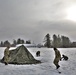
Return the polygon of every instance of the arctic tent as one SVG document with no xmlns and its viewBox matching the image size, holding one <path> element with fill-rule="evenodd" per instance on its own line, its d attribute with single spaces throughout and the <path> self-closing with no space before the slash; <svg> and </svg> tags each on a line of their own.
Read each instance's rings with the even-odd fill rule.
<svg viewBox="0 0 76 75">
<path fill-rule="evenodd" d="M 34 64 L 41 63 L 41 61 L 35 59 L 34 57 L 28 50 L 24 45 L 22 45 L 16 48 L 17 49 L 10 50 L 9 62 L 7 63 L 12 64 Z M 2 63 L 4 63 L 4 56 L 1 60 Z"/>
</svg>

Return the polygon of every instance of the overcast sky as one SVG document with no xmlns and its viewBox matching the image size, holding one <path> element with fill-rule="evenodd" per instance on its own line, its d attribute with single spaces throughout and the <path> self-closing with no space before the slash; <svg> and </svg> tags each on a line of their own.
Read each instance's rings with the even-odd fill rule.
<svg viewBox="0 0 76 75">
<path fill-rule="evenodd" d="M 49 33 L 51 37 L 51 39 L 53 34 L 57 34 L 58 36 L 58 34 L 67 36 L 72 40 L 76 40 L 76 22 L 70 21 L 66 19 L 67 14 L 66 12 L 66 8 L 67 8 L 72 5 L 76 3 L 76 0 L 0 0 L 0 40 L 11 40 L 19 38 L 22 38 L 26 40 L 31 40 L 35 42 L 42 43 L 43 40 L 45 35 L 48 33 Z"/>
</svg>

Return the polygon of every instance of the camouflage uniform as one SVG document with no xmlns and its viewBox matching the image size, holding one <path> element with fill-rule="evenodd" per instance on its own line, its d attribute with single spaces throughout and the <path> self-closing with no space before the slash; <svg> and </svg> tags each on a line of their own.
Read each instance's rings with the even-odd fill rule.
<svg viewBox="0 0 76 75">
<path fill-rule="evenodd" d="M 61 56 L 60 51 L 55 48 L 54 47 L 55 54 L 55 58 L 53 62 L 58 70 L 59 67 L 61 66 L 58 64 L 60 59 L 61 59 Z"/>
<path fill-rule="evenodd" d="M 9 48 L 7 47 L 4 52 L 4 61 L 5 65 L 7 65 L 9 60 Z"/>
</svg>

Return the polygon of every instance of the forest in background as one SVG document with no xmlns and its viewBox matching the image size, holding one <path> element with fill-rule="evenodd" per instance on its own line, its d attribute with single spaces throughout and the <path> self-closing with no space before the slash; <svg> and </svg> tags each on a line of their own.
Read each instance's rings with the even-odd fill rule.
<svg viewBox="0 0 76 75">
<path fill-rule="evenodd" d="M 69 37 L 61 35 L 62 36 L 54 34 L 52 37 L 52 39 L 50 38 L 50 34 L 49 33 L 45 36 L 44 40 L 45 44 L 44 42 L 44 46 L 50 48 L 51 47 L 64 48 L 76 47 L 76 42 L 71 42 L 71 39 L 70 41 Z"/>
<path fill-rule="evenodd" d="M 62 34 L 62 36 L 54 34 L 52 37 L 53 38 L 50 38 L 50 34 L 48 34 L 50 33 L 46 34 L 43 40 L 43 42 L 38 44 L 37 47 L 45 47 L 50 48 L 54 47 L 61 48 L 65 48 L 76 47 L 76 42 L 70 42 L 72 41 L 68 38 L 70 37 L 64 36 Z M 26 40 L 19 38 L 16 40 L 14 39 L 12 44 L 8 41 L 10 40 L 3 41 L 5 42 L 1 41 L 0 43 L 0 47 L 5 47 L 9 46 L 14 47 L 19 44 L 33 44 L 31 41 L 33 40 L 28 40 L 24 41 Z M 43 43 L 45 44 L 42 44 Z M 35 43 L 35 45 L 36 45 L 36 44 Z"/>
</svg>

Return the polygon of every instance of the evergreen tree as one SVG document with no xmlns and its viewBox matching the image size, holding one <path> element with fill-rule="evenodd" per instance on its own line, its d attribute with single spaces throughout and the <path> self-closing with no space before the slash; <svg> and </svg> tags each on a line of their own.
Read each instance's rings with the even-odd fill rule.
<svg viewBox="0 0 76 75">
<path fill-rule="evenodd" d="M 61 47 L 62 43 L 61 42 L 61 38 L 58 34 L 58 47 Z"/>
<path fill-rule="evenodd" d="M 10 43 L 7 39 L 4 43 L 4 45 L 5 47 L 10 46 L 12 45 Z"/>
<path fill-rule="evenodd" d="M 0 46 L 3 47 L 4 47 L 4 45 L 3 41 L 1 41 Z"/>
<path fill-rule="evenodd" d="M 27 43 L 25 44 L 31 44 L 31 41 L 29 40 L 25 42 Z"/>
<path fill-rule="evenodd" d="M 22 38 L 22 41 L 21 39 L 23 45 L 25 42 Z"/>
<path fill-rule="evenodd" d="M 51 43 L 50 36 L 51 35 L 47 34 L 44 39 L 45 39 L 44 42 L 45 42 L 44 46 L 50 48 L 51 47 Z"/>
<path fill-rule="evenodd" d="M 62 36 L 62 47 L 70 47 L 71 42 L 70 41 L 68 37 L 64 36 Z"/>
<path fill-rule="evenodd" d="M 58 34 L 58 36 L 54 34 L 53 37 L 53 47 L 61 47 L 61 38 Z"/>
<path fill-rule="evenodd" d="M 15 47 L 17 43 L 16 40 L 13 40 L 13 44 L 11 46 Z"/>
<path fill-rule="evenodd" d="M 17 44 L 21 44 L 21 40 L 20 38 L 17 40 Z"/>
<path fill-rule="evenodd" d="M 24 44 L 26 42 L 24 40 L 19 38 L 17 41 L 17 44 Z"/>
<path fill-rule="evenodd" d="M 58 39 L 56 35 L 54 33 L 53 38 L 53 47 L 57 47 L 58 43 Z"/>
</svg>

